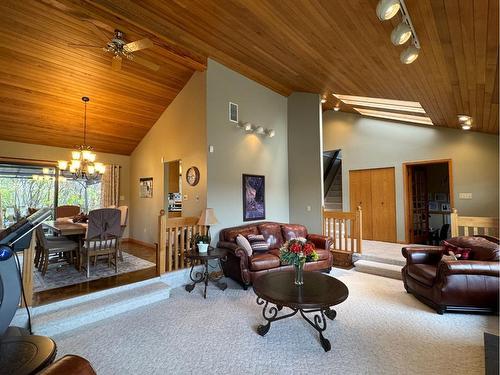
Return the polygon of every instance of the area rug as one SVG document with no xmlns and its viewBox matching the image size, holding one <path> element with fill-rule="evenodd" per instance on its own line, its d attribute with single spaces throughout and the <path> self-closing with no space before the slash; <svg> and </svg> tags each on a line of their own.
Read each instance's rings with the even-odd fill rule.
<svg viewBox="0 0 500 375">
<path fill-rule="evenodd" d="M 260 336 L 255 331 L 257 325 L 263 322 L 261 307 L 256 304 L 256 297 L 251 288 L 245 291 L 229 280 L 229 286 L 224 292 L 210 285 L 207 298 L 203 300 L 202 289 L 199 285 L 190 293 L 181 288 L 172 290 L 170 299 L 119 315 L 113 318 L 55 336 L 58 347 L 58 357 L 68 354 L 77 354 L 89 359 L 99 375 L 114 374 L 315 374 L 484 374 L 483 330 L 497 326 L 498 317 L 461 314 L 449 314 L 439 315 L 405 292 L 401 281 L 350 271 L 336 269 L 331 273 L 347 285 L 350 293 L 348 299 L 336 307 L 338 314 L 333 322 L 329 321 L 325 334 L 332 344 L 332 350 L 326 353 L 320 346 L 317 333 L 304 320 L 297 316 L 273 323 L 265 338 Z"/>
<path fill-rule="evenodd" d="M 150 262 L 123 251 L 123 261 L 118 260 L 118 270 L 115 274 L 114 266 L 108 267 L 107 259 L 103 258 L 99 259 L 96 266 L 91 265 L 89 278 L 87 278 L 84 272 L 81 273 L 72 265 L 65 263 L 59 266 L 54 264 L 49 267 L 44 277 L 35 267 L 34 272 L 34 284 L 33 291 L 38 292 L 80 283 L 135 271 L 151 267 L 155 267 L 155 263 Z"/>
</svg>

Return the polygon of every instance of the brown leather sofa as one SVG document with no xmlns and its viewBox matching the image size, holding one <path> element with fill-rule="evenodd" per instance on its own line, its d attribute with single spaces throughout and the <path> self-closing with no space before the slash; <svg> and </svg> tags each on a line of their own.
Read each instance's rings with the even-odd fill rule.
<svg viewBox="0 0 500 375">
<path fill-rule="evenodd" d="M 487 312 L 491 313 L 498 312 L 499 275 L 500 275 L 498 239 L 478 237 L 456 237 L 446 241 L 452 244 L 464 248 L 470 248 L 471 252 L 468 260 L 452 260 L 442 259 L 444 248 L 440 246 L 432 247 L 407 247 L 402 249 L 403 255 L 406 259 L 406 264 L 402 270 L 402 275 L 405 289 L 417 298 L 434 309 L 441 315 L 446 311 Z"/>
<path fill-rule="evenodd" d="M 293 265 L 280 264 L 279 253 L 279 248 L 283 243 L 292 238 L 299 237 L 303 237 L 314 243 L 319 257 L 318 261 L 306 263 L 304 267 L 305 271 L 323 271 L 327 272 L 331 269 L 333 260 L 330 250 L 330 238 L 320 235 L 308 234 L 306 226 L 294 224 L 284 224 L 272 222 L 261 222 L 257 223 L 223 229 L 219 234 L 218 248 L 225 248 L 228 252 L 227 260 L 222 264 L 225 275 L 239 282 L 245 290 L 255 279 L 261 275 L 270 272 L 275 272 L 287 270 L 293 270 Z M 236 238 L 240 234 L 244 236 L 251 234 L 262 234 L 269 245 L 269 251 L 262 253 L 255 252 L 249 257 L 244 249 L 238 246 L 236 242 Z"/>
</svg>

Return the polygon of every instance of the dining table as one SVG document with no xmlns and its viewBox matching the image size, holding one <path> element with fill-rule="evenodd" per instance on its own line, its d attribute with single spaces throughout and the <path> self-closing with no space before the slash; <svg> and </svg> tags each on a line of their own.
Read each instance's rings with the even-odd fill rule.
<svg viewBox="0 0 500 375">
<path fill-rule="evenodd" d="M 54 233 L 61 236 L 81 236 L 85 235 L 87 229 L 88 223 L 75 223 L 70 219 L 56 219 L 58 220 L 46 221 L 42 224 L 48 228 Z"/>
</svg>

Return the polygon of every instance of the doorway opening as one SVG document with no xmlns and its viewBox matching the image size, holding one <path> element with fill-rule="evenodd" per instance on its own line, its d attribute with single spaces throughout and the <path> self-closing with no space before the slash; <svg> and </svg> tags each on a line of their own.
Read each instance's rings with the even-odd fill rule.
<svg viewBox="0 0 500 375">
<path fill-rule="evenodd" d="M 323 151 L 323 162 L 324 204 L 325 209 L 335 211 L 342 211 L 342 159 L 341 150 Z"/>
<path fill-rule="evenodd" d="M 164 162 L 164 209 L 169 218 L 182 216 L 182 205 L 183 201 L 182 188 L 182 160 L 175 160 L 173 161 Z"/>
<path fill-rule="evenodd" d="M 450 232 L 450 216 L 454 203 L 453 191 L 452 168 L 451 159 L 403 163 L 403 170 L 405 189 L 405 223 L 406 243 L 437 245 L 443 240 L 449 238 Z"/>
</svg>

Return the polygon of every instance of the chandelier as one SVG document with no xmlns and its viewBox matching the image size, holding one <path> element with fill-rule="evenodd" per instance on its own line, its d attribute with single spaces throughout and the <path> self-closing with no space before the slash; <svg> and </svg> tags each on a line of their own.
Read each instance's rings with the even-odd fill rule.
<svg viewBox="0 0 500 375">
<path fill-rule="evenodd" d="M 105 167 L 103 163 L 95 162 L 96 158 L 96 154 L 92 152 L 92 147 L 86 144 L 86 140 L 87 120 L 86 116 L 87 110 L 87 103 L 91 100 L 87 97 L 82 97 L 82 101 L 84 102 L 84 131 L 83 144 L 77 147 L 71 153 L 72 158 L 70 162 L 63 160 L 58 160 L 58 166 L 64 176 L 70 174 L 75 179 L 82 179 L 88 182 L 98 182 L 105 172 Z"/>
</svg>

